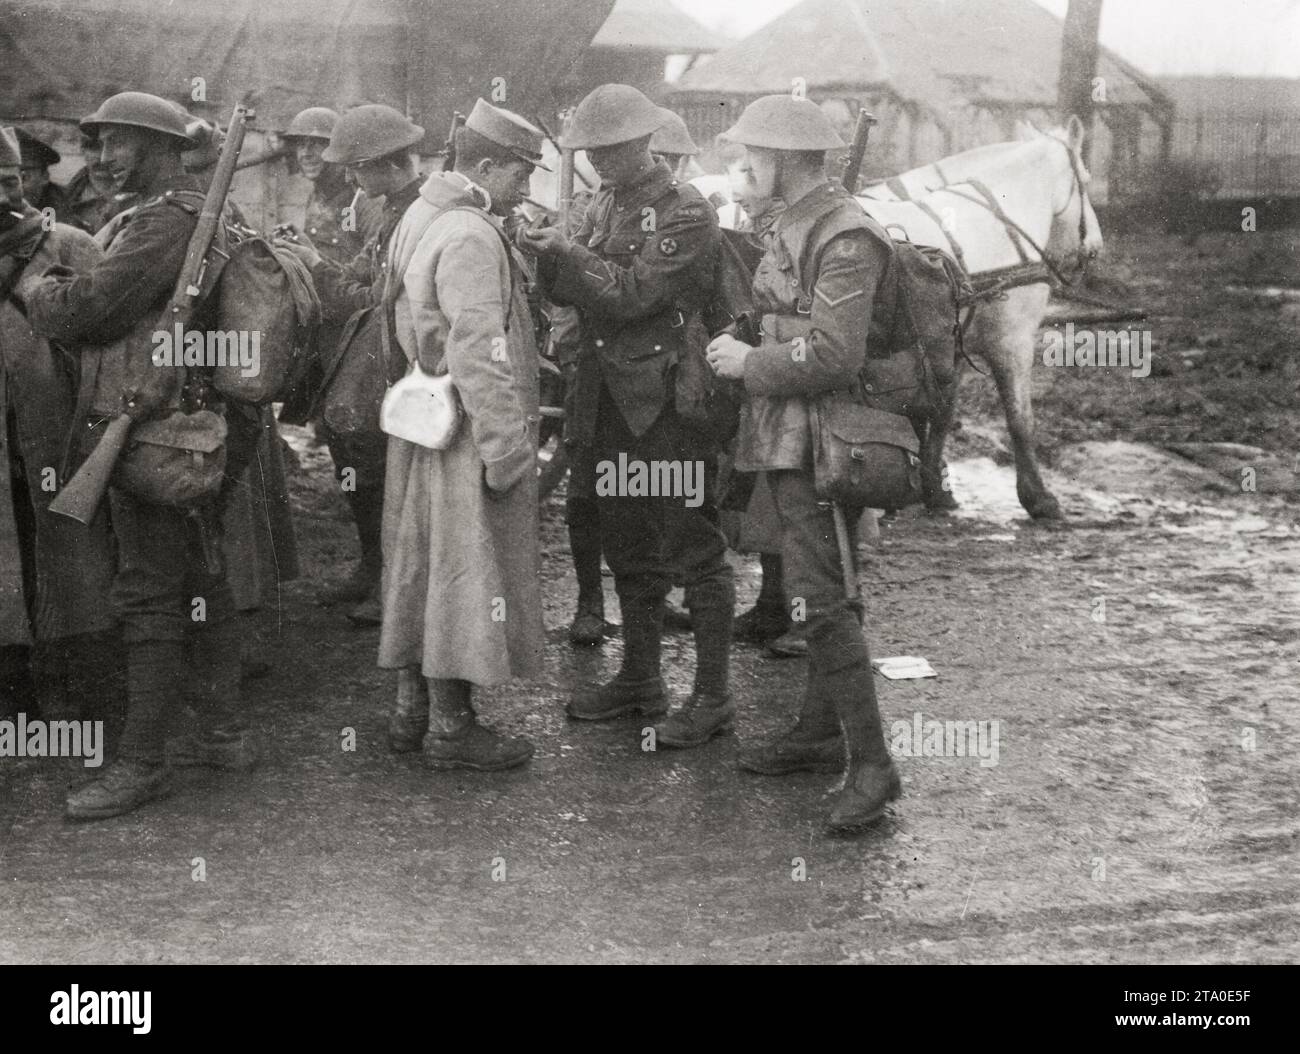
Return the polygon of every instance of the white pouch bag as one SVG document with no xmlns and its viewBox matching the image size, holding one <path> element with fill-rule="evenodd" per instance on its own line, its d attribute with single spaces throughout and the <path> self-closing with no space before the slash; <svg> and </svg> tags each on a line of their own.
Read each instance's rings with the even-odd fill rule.
<svg viewBox="0 0 1300 1054">
<path fill-rule="evenodd" d="M 434 450 L 445 450 L 452 444 L 458 432 L 463 412 L 457 391 L 449 374 L 434 376 L 424 371 L 415 361 L 410 367 L 407 374 L 389 388 L 383 399 L 380 412 L 380 428 L 386 434 Z"/>
</svg>

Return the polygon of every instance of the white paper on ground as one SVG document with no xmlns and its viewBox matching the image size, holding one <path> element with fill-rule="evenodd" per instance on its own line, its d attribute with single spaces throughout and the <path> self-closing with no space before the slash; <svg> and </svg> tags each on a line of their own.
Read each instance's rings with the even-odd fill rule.
<svg viewBox="0 0 1300 1054">
<path fill-rule="evenodd" d="M 872 664 L 874 669 L 890 680 L 936 677 L 937 674 L 925 658 L 912 656 L 899 656 L 876 659 Z"/>
</svg>

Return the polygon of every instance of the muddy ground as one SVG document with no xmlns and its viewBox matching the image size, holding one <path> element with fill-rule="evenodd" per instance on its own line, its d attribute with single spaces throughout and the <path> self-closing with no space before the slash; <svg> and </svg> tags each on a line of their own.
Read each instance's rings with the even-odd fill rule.
<svg viewBox="0 0 1300 1054">
<path fill-rule="evenodd" d="M 878 683 L 886 720 L 998 721 L 997 764 L 970 757 L 898 757 L 906 794 L 876 831 L 851 840 L 821 834 L 833 777 L 760 778 L 736 771 L 736 745 L 782 729 L 797 705 L 803 663 L 736 649 L 737 732 L 692 752 L 642 751 L 639 721 L 573 725 L 562 714 L 569 686 L 616 670 L 620 643 L 580 653 L 562 641 L 574 594 L 557 497 L 543 510 L 549 666 L 540 684 L 492 693 L 482 707 L 488 722 L 536 742 L 531 765 L 506 775 L 431 774 L 384 749 L 392 677 L 373 667 L 377 630 L 357 630 L 311 597 L 352 553 L 342 502 L 328 491 L 324 454 L 298 438 L 306 473 L 296 482 L 306 577 L 285 587 L 272 674 L 247 686 L 247 706 L 269 733 L 273 758 L 251 776 L 185 775 L 178 795 L 131 816 L 83 826 L 61 821 L 62 798 L 75 773 L 52 762 L 0 761 L 0 961 L 219 962 L 483 961 L 698 962 L 1294 962 L 1300 955 L 1300 531 L 1291 461 L 1296 454 L 1295 307 L 1285 294 L 1228 292 L 1229 284 L 1293 288 L 1300 280 L 1259 272 L 1226 240 L 1192 268 L 1172 238 L 1119 239 L 1111 249 L 1152 313 L 1155 353 L 1203 349 L 1165 362 L 1146 381 L 1036 369 L 1047 479 L 1068 513 L 1065 525 L 1033 525 L 1018 507 L 988 380 L 970 377 L 951 476 L 964 511 L 943 520 L 909 513 L 888 522 L 861 567 L 874 655 L 924 655 L 937 678 Z M 680 697 L 690 688 L 689 640 L 676 636 L 665 650 L 671 686 Z M 1158 445 L 1192 439 L 1247 444 L 1194 461 Z M 758 591 L 755 561 L 736 557 L 744 606 Z M 1241 461 L 1269 465 L 1254 493 L 1240 489 Z"/>
</svg>

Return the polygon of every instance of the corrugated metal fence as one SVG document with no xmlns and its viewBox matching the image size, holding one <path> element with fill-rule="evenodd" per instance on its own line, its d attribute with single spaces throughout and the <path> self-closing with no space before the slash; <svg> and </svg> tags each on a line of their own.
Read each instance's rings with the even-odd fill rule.
<svg viewBox="0 0 1300 1054">
<path fill-rule="evenodd" d="M 1216 196 L 1232 198 L 1269 195 L 1300 196 L 1300 115 L 1263 112 L 1251 118 L 1215 113 L 1194 113 L 1180 112 L 1175 120 L 1171 157 L 1212 167 L 1221 181 Z"/>
</svg>

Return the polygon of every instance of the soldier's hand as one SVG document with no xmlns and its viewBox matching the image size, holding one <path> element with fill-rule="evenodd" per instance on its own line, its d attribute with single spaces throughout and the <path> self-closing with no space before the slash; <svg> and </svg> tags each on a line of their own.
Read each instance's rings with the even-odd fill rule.
<svg viewBox="0 0 1300 1054">
<path fill-rule="evenodd" d="M 33 267 L 28 267 L 20 278 L 12 292 L 12 296 L 25 305 L 29 299 L 33 291 L 39 288 L 48 277 L 62 277 L 58 272 L 67 272 L 70 278 L 71 272 L 65 267 L 49 268 L 50 274 L 43 274 Z"/>
<path fill-rule="evenodd" d="M 321 262 L 322 258 L 320 254 L 310 242 L 292 241 L 282 238 L 276 238 L 272 240 L 275 247 L 286 249 L 294 253 L 308 268 L 312 268 Z M 299 235 L 299 239 L 305 236 Z"/>
<path fill-rule="evenodd" d="M 570 246 L 569 241 L 559 229 L 554 227 L 543 227 L 536 229 L 527 228 L 521 229 L 517 237 L 517 246 L 524 251 L 536 255 L 561 255 L 567 252 Z"/>
<path fill-rule="evenodd" d="M 735 380 L 743 380 L 745 358 L 754 348 L 738 340 L 730 334 L 722 334 L 712 340 L 706 350 L 706 358 L 713 370 L 719 377 Z"/>
</svg>

